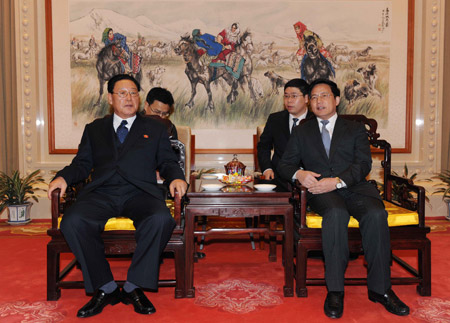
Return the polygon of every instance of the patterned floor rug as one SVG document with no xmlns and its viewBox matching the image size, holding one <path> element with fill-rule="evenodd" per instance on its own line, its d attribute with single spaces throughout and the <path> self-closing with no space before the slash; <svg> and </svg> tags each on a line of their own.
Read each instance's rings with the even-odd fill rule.
<svg viewBox="0 0 450 323">
<path fill-rule="evenodd" d="M 445 300 L 438 298 L 424 298 L 418 300 L 419 305 L 420 307 L 413 312 L 413 317 L 418 318 L 427 322 L 440 323 L 450 323 L 450 300 Z"/>
<path fill-rule="evenodd" d="M 279 291 L 277 287 L 263 283 L 255 283 L 242 279 L 226 280 L 220 283 L 213 283 L 202 286 L 196 288 L 197 293 L 196 297 L 195 304 L 206 307 L 217 307 L 223 310 L 231 313 L 240 314 L 248 313 L 256 310 L 260 307 L 272 307 L 284 303 L 279 295 Z"/>
<path fill-rule="evenodd" d="M 0 304 L 0 320 L 7 322 L 40 323 L 49 323 L 60 322 L 64 320 L 66 316 L 66 314 L 57 310 L 58 304 L 54 302 L 38 302 L 30 303 L 23 301 L 15 301 L 17 302 L 12 302 Z"/>
</svg>

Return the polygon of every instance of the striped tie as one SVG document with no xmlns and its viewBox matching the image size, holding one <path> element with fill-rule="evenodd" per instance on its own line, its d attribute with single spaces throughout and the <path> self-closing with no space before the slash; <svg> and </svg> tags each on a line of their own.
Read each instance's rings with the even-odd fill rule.
<svg viewBox="0 0 450 323">
<path fill-rule="evenodd" d="M 299 119 L 297 118 L 293 118 L 293 122 L 291 130 L 291 134 L 292 133 L 294 129 L 297 125 L 297 123 Z"/>
<path fill-rule="evenodd" d="M 330 144 L 331 143 L 330 134 L 326 127 L 326 125 L 330 122 L 327 120 L 323 120 L 319 122 L 321 122 L 323 126 L 322 129 L 322 139 L 327 155 L 328 156 L 329 156 Z"/>
</svg>

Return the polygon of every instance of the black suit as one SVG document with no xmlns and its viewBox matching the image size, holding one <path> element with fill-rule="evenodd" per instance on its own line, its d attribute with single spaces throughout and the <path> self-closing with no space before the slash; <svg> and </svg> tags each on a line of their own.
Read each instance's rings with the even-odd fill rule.
<svg viewBox="0 0 450 323">
<path fill-rule="evenodd" d="M 76 155 L 71 164 L 56 174 L 62 176 L 69 185 L 85 179 L 91 174 L 91 182 L 78 194 L 77 201 L 66 211 L 61 224 L 61 229 L 69 245 L 80 263 L 83 273 L 86 291 L 91 292 L 114 279 L 104 254 L 103 242 L 100 236 L 108 219 L 113 217 L 124 216 L 132 219 L 136 228 L 136 237 L 137 245 L 128 273 L 127 280 L 141 287 L 157 289 L 159 266 L 159 258 L 170 237 L 175 224 L 165 204 L 164 197 L 156 182 L 156 168 L 169 183 L 175 179 L 185 179 L 169 142 L 166 127 L 155 120 L 137 115 L 123 144 L 118 140 L 113 127 L 113 116 L 108 116 L 94 121 L 86 126 Z"/>
<path fill-rule="evenodd" d="M 359 221 L 360 229 L 363 239 L 363 246 L 368 264 L 368 289 L 383 295 L 390 286 L 390 250 L 389 231 L 387 223 L 387 214 L 379 194 L 375 187 L 366 180 L 366 176 L 370 173 L 372 162 L 369 142 L 363 124 L 343 119 L 338 117 L 333 131 L 329 159 L 322 142 L 319 126 L 316 117 L 299 126 L 294 130 L 282 159 L 278 166 L 278 171 L 283 178 L 289 181 L 300 167 L 321 174 L 320 178 L 337 177 L 344 181 L 348 187 L 322 194 L 307 194 L 309 205 L 322 216 L 322 238 L 326 269 L 325 274 L 327 285 L 329 291 L 344 291 L 344 277 L 349 255 L 347 229 L 350 215 L 354 217 Z"/>
<path fill-rule="evenodd" d="M 289 119 L 289 113 L 286 109 L 282 111 L 270 114 L 267 121 L 263 132 L 257 146 L 257 151 L 258 161 L 262 172 L 269 168 L 273 170 L 276 178 L 280 177 L 277 171 L 278 164 L 282 157 L 291 134 L 290 132 Z M 311 118 L 313 115 L 309 110 L 305 119 Z M 273 150 L 273 156 L 271 157 L 272 148 Z"/>
</svg>

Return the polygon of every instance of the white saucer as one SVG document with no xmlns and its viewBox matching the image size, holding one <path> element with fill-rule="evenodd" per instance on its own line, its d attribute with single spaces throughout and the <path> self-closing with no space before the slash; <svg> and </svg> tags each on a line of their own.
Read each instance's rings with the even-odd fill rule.
<svg viewBox="0 0 450 323">
<path fill-rule="evenodd" d="M 217 179 L 222 180 L 223 176 L 227 175 L 224 173 L 215 173 L 210 175 L 216 176 Z"/>
<path fill-rule="evenodd" d="M 270 191 L 276 188 L 276 185 L 272 184 L 255 184 L 254 187 L 255 188 L 260 191 Z"/>
<path fill-rule="evenodd" d="M 211 180 L 218 179 L 218 176 L 217 175 L 205 174 L 206 175 L 202 175 L 202 178 L 207 180 Z"/>
<path fill-rule="evenodd" d="M 206 191 L 216 191 L 221 189 L 224 185 L 222 184 L 202 184 L 201 187 Z"/>
</svg>

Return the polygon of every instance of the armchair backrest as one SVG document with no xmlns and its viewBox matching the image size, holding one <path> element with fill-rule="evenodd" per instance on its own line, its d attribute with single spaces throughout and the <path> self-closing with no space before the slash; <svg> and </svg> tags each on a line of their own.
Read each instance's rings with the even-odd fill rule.
<svg viewBox="0 0 450 323">
<path fill-rule="evenodd" d="M 257 145 L 264 130 L 265 126 L 263 125 L 259 125 L 256 130 L 256 134 L 253 135 L 253 149 L 254 169 L 255 173 L 256 171 L 260 172 L 261 170 L 259 166 L 258 158 L 257 153 Z"/>
<path fill-rule="evenodd" d="M 178 139 L 185 145 L 185 173 L 186 179 L 189 183 L 190 175 L 191 171 L 195 169 L 195 135 L 192 135 L 190 127 L 186 126 L 177 126 Z"/>
<path fill-rule="evenodd" d="M 390 194 L 390 189 L 387 184 L 388 182 L 388 177 L 391 173 L 391 145 L 385 140 L 379 139 L 380 135 L 377 131 L 377 120 L 369 118 L 363 115 L 353 114 L 355 115 L 350 115 L 341 114 L 340 117 L 350 120 L 360 122 L 364 124 L 366 128 L 366 132 L 371 146 L 380 150 L 383 152 L 383 161 L 380 163 L 383 168 L 383 192 Z"/>
</svg>

